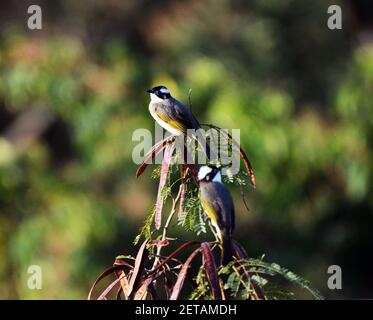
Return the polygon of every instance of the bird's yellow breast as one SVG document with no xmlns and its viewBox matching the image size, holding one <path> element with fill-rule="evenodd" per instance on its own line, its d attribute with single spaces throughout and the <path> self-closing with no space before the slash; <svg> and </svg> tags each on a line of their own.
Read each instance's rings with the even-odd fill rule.
<svg viewBox="0 0 373 320">
<path fill-rule="evenodd" d="M 204 210 L 210 219 L 216 224 L 217 224 L 217 214 L 213 208 L 213 207 L 209 205 L 210 204 L 202 199 L 201 200 L 201 204 Z"/>
</svg>

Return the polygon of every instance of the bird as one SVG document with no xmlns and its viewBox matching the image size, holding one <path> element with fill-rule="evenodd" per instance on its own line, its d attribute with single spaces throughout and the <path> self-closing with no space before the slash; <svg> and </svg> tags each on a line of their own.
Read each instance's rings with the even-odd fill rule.
<svg viewBox="0 0 373 320">
<path fill-rule="evenodd" d="M 192 129 L 196 131 L 201 128 L 200 124 L 193 114 L 192 111 L 172 96 L 168 88 L 163 85 L 159 85 L 147 90 L 150 95 L 151 100 L 149 104 L 149 112 L 156 122 L 167 131 L 176 136 L 184 135 L 188 135 L 188 129 Z M 212 155 L 209 145 L 206 142 L 201 144 L 209 160 Z"/>
<path fill-rule="evenodd" d="M 211 222 L 213 233 L 222 246 L 221 259 L 221 264 L 224 266 L 228 264 L 232 259 L 232 235 L 235 225 L 235 212 L 233 200 L 229 191 L 222 182 L 221 175 L 221 169 L 211 165 L 207 166 L 205 165 L 200 167 L 198 174 L 198 178 L 200 193 L 200 201 L 203 209 Z"/>
</svg>

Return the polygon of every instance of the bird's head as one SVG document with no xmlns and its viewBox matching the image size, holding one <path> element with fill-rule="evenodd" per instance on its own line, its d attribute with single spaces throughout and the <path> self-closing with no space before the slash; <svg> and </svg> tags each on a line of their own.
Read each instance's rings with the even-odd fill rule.
<svg viewBox="0 0 373 320">
<path fill-rule="evenodd" d="M 162 85 L 161 86 L 157 86 L 147 90 L 148 93 L 150 93 L 151 99 L 152 101 L 156 101 L 163 100 L 170 98 L 171 96 L 170 92 L 167 87 L 166 87 Z"/>
<path fill-rule="evenodd" d="M 201 166 L 198 173 L 198 181 L 201 182 L 201 181 L 206 182 L 212 182 L 210 181 L 217 182 L 222 182 L 221 175 L 221 169 L 214 166 Z"/>
</svg>

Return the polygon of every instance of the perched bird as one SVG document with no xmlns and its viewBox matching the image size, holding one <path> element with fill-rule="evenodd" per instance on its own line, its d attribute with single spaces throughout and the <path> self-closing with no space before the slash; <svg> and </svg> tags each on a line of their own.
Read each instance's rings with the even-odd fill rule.
<svg viewBox="0 0 373 320">
<path fill-rule="evenodd" d="M 172 97 L 169 90 L 164 86 L 157 86 L 146 91 L 150 94 L 151 100 L 149 106 L 150 113 L 157 123 L 172 134 L 177 135 L 186 134 L 188 129 L 198 130 L 200 127 L 199 123 L 194 116 L 189 108 L 188 108 L 176 99 Z"/>
<path fill-rule="evenodd" d="M 232 246 L 231 237 L 234 227 L 235 221 L 235 217 L 233 201 L 229 191 L 223 184 L 221 178 L 221 173 L 219 168 L 212 166 L 203 166 L 199 169 L 198 178 L 200 190 L 200 198 L 202 207 L 209 218 L 211 222 L 213 232 L 218 241 L 222 244 L 222 251 L 221 258 L 222 265 L 227 265 L 232 259 Z"/>
<path fill-rule="evenodd" d="M 192 113 L 190 109 L 185 106 L 176 99 L 171 96 L 170 91 L 166 87 L 161 85 L 148 90 L 146 91 L 150 94 L 151 100 L 149 104 L 149 109 L 150 113 L 157 123 L 172 134 L 178 136 L 182 134 L 187 134 L 187 129 L 191 129 L 196 130 L 200 129 L 200 124 Z M 209 145 L 205 142 L 206 146 L 205 151 L 208 158 L 211 158 L 211 153 Z"/>
</svg>

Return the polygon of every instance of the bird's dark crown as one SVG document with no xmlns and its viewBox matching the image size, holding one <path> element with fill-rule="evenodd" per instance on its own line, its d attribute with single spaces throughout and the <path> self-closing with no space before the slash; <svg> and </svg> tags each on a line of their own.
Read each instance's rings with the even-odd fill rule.
<svg viewBox="0 0 373 320">
<path fill-rule="evenodd" d="M 171 97 L 170 91 L 165 86 L 161 85 L 160 86 L 156 86 L 151 89 L 147 90 L 148 93 L 152 93 L 156 95 L 158 97 L 162 99 L 167 99 Z"/>
</svg>

